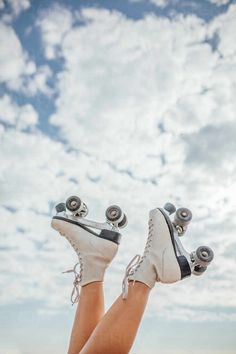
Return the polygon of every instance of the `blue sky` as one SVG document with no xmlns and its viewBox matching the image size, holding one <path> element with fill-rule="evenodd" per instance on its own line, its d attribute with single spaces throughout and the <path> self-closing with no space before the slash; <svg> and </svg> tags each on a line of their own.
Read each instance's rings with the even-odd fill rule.
<svg viewBox="0 0 236 354">
<path fill-rule="evenodd" d="M 119 253 L 106 274 L 105 290 L 108 307 L 119 294 L 126 265 L 135 254 L 142 252 L 147 232 L 148 210 L 169 201 L 191 208 L 194 218 L 183 241 L 189 251 L 203 244 L 210 245 L 215 251 L 215 261 L 201 278 L 194 277 L 170 286 L 157 285 L 152 293 L 132 354 L 212 354 L 236 354 L 235 331 L 236 327 L 235 218 L 236 165 L 233 158 L 236 148 L 235 94 L 236 80 L 236 47 L 234 37 L 236 30 L 236 2 L 225 0 L 186 1 L 182 0 L 78 1 L 60 1 L 0 0 L 0 162 L 0 215 L 3 222 L 0 243 L 1 262 L 0 281 L 0 354 L 12 354 L 65 353 L 75 309 L 71 307 L 69 299 L 72 283 L 70 276 L 60 273 L 75 263 L 76 257 L 66 240 L 59 238 L 50 226 L 53 205 L 74 194 L 81 196 L 89 206 L 91 219 L 103 220 L 106 207 L 113 203 L 121 205 L 128 215 L 129 223 L 124 233 Z"/>
</svg>

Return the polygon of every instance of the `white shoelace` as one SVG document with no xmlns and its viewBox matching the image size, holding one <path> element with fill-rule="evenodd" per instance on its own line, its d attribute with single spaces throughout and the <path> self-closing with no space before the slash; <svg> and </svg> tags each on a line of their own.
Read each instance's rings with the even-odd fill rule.
<svg viewBox="0 0 236 354">
<path fill-rule="evenodd" d="M 139 255 L 134 256 L 132 260 L 131 260 L 126 268 L 126 270 L 124 278 L 122 284 L 122 295 L 123 299 L 126 299 L 128 295 L 128 291 L 129 279 L 130 276 L 134 275 L 134 274 L 143 262 L 149 251 L 149 249 L 151 245 L 153 233 L 153 225 L 152 220 L 149 220 L 149 231 L 148 236 L 143 255 L 142 257 Z M 135 278 L 133 281 L 133 286 L 135 282 Z"/>
<path fill-rule="evenodd" d="M 128 289 L 129 277 L 134 274 L 134 272 L 139 263 L 141 259 L 141 256 L 139 255 L 137 255 L 133 257 L 133 258 L 129 263 L 126 268 L 126 270 L 124 278 L 122 284 L 122 295 L 123 299 L 126 299 L 128 295 Z M 133 285 L 135 282 L 134 280 Z"/>
<path fill-rule="evenodd" d="M 73 289 L 71 295 L 71 301 L 72 305 L 73 305 L 79 301 L 80 291 L 80 284 L 82 276 L 82 267 L 81 262 L 79 262 L 75 264 L 73 268 L 63 272 L 61 273 L 69 273 L 73 272 L 75 276 L 73 283 Z M 80 265 L 80 269 L 79 274 L 76 269 L 78 265 Z"/>
</svg>

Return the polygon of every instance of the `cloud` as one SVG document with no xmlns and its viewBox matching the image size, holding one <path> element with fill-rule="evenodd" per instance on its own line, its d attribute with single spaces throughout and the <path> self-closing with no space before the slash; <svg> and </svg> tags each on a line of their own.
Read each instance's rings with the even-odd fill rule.
<svg viewBox="0 0 236 354">
<path fill-rule="evenodd" d="M 159 7 L 163 7 L 161 8 L 168 6 L 168 5 L 170 2 L 170 0 L 150 0 L 151 3 L 154 4 Z"/>
<path fill-rule="evenodd" d="M 18 129 L 25 129 L 36 125 L 38 121 L 38 114 L 35 110 L 32 105 L 28 104 L 20 106 L 13 102 L 10 96 L 6 95 L 4 95 L 4 96 L 0 98 L 0 120 L 6 123 L 7 124 L 14 125 L 18 131 Z"/>
<path fill-rule="evenodd" d="M 209 2 L 216 5 L 216 6 L 220 6 L 228 4 L 230 1 L 231 0 L 208 0 Z"/>
<path fill-rule="evenodd" d="M 233 176 L 236 173 L 235 168 L 236 167 L 234 161 L 232 161 L 232 157 L 236 148 L 235 135 L 236 137 L 236 126 L 235 122 L 228 122 L 217 125 L 209 125 L 204 127 L 197 132 L 192 134 L 186 135 L 187 149 L 186 162 L 190 165 L 201 166 L 205 166 L 206 170 L 217 171 L 221 176 L 221 170 L 224 174 L 227 171 L 230 176 L 231 172 Z"/>
<path fill-rule="evenodd" d="M 0 53 L 0 83 L 6 85 L 9 90 L 16 91 L 20 91 L 27 95 L 34 95 L 39 92 L 50 95 L 52 91 L 47 83 L 52 74 L 50 69 L 46 65 L 37 67 L 34 61 L 30 59 L 28 54 L 22 47 L 21 43 L 13 28 L 9 25 L 2 23 L 0 25 L 0 41 L 2 45 Z"/>
<path fill-rule="evenodd" d="M 172 3 L 170 2 L 174 0 L 149 0 L 149 2 L 157 6 L 158 7 L 164 8 L 165 7 L 169 5 L 169 3 Z M 128 0 L 132 3 L 133 1 L 133 3 L 138 2 L 143 2 L 148 0 Z"/>
<path fill-rule="evenodd" d="M 3 17 L 2 15 L 2 20 L 6 22 L 10 22 L 14 20 L 17 17 L 24 11 L 30 8 L 31 5 L 29 0 L 9 0 L 3 1 L 5 0 L 0 0 L 0 10 L 3 10 L 4 12 Z"/>
<path fill-rule="evenodd" d="M 57 111 L 50 118 L 51 123 L 61 128 L 62 135 L 69 138 L 71 144 L 75 146 L 79 140 L 81 150 L 85 145 L 88 152 L 102 158 L 117 160 L 118 167 L 125 169 L 130 168 L 137 175 L 149 173 L 149 169 L 143 169 L 140 164 L 136 164 L 136 156 L 139 155 L 139 162 L 151 163 L 155 174 L 160 165 L 160 158 L 150 159 L 146 155 L 157 155 L 163 140 L 168 139 L 168 134 L 161 137 L 157 124 L 162 122 L 162 118 L 172 103 L 178 99 L 180 93 L 192 89 L 195 93 L 196 89 L 184 80 L 180 68 L 185 65 L 185 57 L 178 55 L 184 45 L 204 39 L 204 29 L 199 19 L 193 17 L 186 21 L 186 42 L 182 41 L 185 23 L 182 19 L 176 20 L 172 26 L 168 19 L 147 16 L 144 20 L 136 21 L 128 20 L 119 13 L 87 9 L 82 11 L 82 16 L 87 25 L 70 31 L 64 38 L 61 49 L 65 63 L 65 70 L 58 75 L 58 91 L 68 93 L 59 95 L 56 101 Z M 178 61 L 172 59 L 172 46 L 166 46 L 166 42 L 172 43 L 172 36 L 176 37 L 176 54 Z M 64 125 L 66 115 L 70 121 L 72 125 Z M 148 36 L 149 26 L 152 31 L 152 37 Z M 115 149 L 107 149 L 112 144 Z M 126 35 L 127 30 L 130 34 L 129 39 Z M 99 136 L 103 136 L 102 145 Z M 79 124 L 79 130 L 74 129 Z M 78 43 L 75 49 L 74 42 Z M 161 31 L 162 26 L 166 31 Z M 75 102 L 72 107 L 71 101 Z"/>
<path fill-rule="evenodd" d="M 209 26 L 209 34 L 216 33 L 219 39 L 218 48 L 217 48 L 219 52 L 225 60 L 224 64 L 228 66 L 228 70 L 230 69 L 231 65 L 235 65 L 234 58 L 235 60 L 236 44 L 231 39 L 232 33 L 234 33 L 236 29 L 235 18 L 235 4 L 231 4 L 228 9 L 228 11 L 216 17 Z M 232 78 L 234 83 L 235 76 L 233 76 Z M 218 78 L 222 79 L 222 75 Z M 225 74 L 231 74 L 227 72 Z"/>
<path fill-rule="evenodd" d="M 64 37 L 68 31 L 72 28 L 73 22 L 73 16 L 71 11 L 63 6 L 58 5 L 54 5 L 53 7 L 46 11 L 42 11 L 40 16 L 37 22 L 37 26 L 39 27 L 45 47 L 44 48 L 45 55 L 48 60 L 56 58 L 56 56 L 60 55 L 60 47 Z"/>
<path fill-rule="evenodd" d="M 169 5 L 178 8 L 179 3 L 175 0 L 128 0 L 132 3 L 139 2 L 148 2 L 153 4 L 157 6 L 157 7 L 164 8 Z M 230 0 L 206 0 L 209 2 L 214 5 L 219 6 L 226 5 L 230 3 Z M 197 5 L 197 1 L 190 1 L 188 2 L 183 2 L 185 6 L 186 5 L 193 6 Z"/>
<path fill-rule="evenodd" d="M 0 25 L 0 40 L 2 44 L 2 48 L 0 56 L 1 60 L 0 76 L 0 81 L 3 82 L 14 81 L 25 71 L 25 67 L 27 67 L 26 60 L 24 53 L 19 40 L 16 35 L 13 29 L 9 26 L 2 23 Z M 34 70 L 32 66 L 32 70 Z"/>
<path fill-rule="evenodd" d="M 56 111 L 50 118 L 51 123 L 60 128 L 61 134 L 71 146 L 80 148 L 102 160 L 115 161 L 116 169 L 130 172 L 134 178 L 150 178 L 157 180 L 163 159 L 161 146 L 165 145 L 164 160 L 173 164 L 178 151 L 181 155 L 183 147 L 182 134 L 192 134 L 214 123 L 220 124 L 223 118 L 231 122 L 234 118 L 235 106 L 232 98 L 234 87 L 233 67 L 226 58 L 221 56 L 224 50 L 214 51 L 207 41 L 208 37 L 217 31 L 219 38 L 219 49 L 224 45 L 223 24 L 227 22 L 230 30 L 233 25 L 233 14 L 236 8 L 232 6 L 227 14 L 217 17 L 209 26 L 195 16 L 177 17 L 172 21 L 150 15 L 138 21 L 132 21 L 119 13 L 90 9 L 83 10 L 81 15 L 87 26 L 73 28 L 64 36 L 61 42 L 60 54 L 65 62 L 64 69 L 58 75 L 58 97 L 56 101 Z M 165 130 L 164 134 L 158 129 L 161 124 Z M 171 140 L 173 145 L 168 146 L 172 135 L 177 138 Z M 50 22 L 55 16 L 50 11 Z M 176 156 L 171 155 L 174 147 Z M 228 36 L 229 44 L 233 40 Z M 48 21 L 45 16 L 44 24 Z M 46 40 L 45 47 L 49 45 Z M 71 124 L 66 124 L 67 119 Z M 143 164 L 148 167 L 143 169 Z M 130 35 L 126 35 L 127 30 Z"/>
</svg>

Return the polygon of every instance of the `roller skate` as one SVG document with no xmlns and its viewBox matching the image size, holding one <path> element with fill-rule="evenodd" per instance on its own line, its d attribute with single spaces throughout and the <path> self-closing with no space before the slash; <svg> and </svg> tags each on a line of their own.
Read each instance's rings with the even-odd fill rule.
<svg viewBox="0 0 236 354">
<path fill-rule="evenodd" d="M 128 296 L 128 281 L 138 281 L 144 283 L 151 288 L 155 285 L 155 282 L 169 283 L 173 283 L 190 276 L 191 274 L 200 275 L 204 273 L 215 256 L 211 248 L 207 246 L 199 246 L 197 250 L 190 253 L 186 251 L 182 244 L 180 239 L 186 232 L 193 215 L 190 210 L 186 208 L 180 208 L 176 210 L 175 206 L 170 203 L 166 203 L 164 208 L 157 208 L 150 211 L 149 216 L 149 233 L 143 255 L 136 255 L 127 266 L 125 275 L 122 286 L 123 299 Z"/>
<path fill-rule="evenodd" d="M 51 226 L 63 236 L 65 236 L 74 249 L 78 256 L 78 261 L 73 268 L 63 273 L 68 273 L 73 272 L 75 276 L 74 283 L 74 287 L 71 296 L 71 300 L 72 304 L 79 301 L 79 291 L 80 287 L 96 281 L 103 281 L 105 270 L 116 255 L 121 238 L 120 229 L 126 226 L 127 222 L 127 218 L 119 206 L 113 205 L 107 208 L 105 215 L 107 220 L 103 223 L 92 221 L 87 219 L 88 209 L 87 205 L 77 196 L 70 196 L 65 203 L 60 203 L 55 207 L 56 211 L 56 215 L 52 217 Z M 79 272 L 76 270 L 79 265 Z"/>
</svg>

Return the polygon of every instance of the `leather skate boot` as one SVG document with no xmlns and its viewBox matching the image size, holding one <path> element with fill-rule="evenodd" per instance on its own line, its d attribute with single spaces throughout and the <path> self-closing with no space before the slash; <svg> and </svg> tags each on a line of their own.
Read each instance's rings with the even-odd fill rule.
<svg viewBox="0 0 236 354">
<path fill-rule="evenodd" d="M 200 275 L 204 272 L 214 257 L 213 251 L 208 246 L 200 246 L 195 252 L 189 253 L 184 249 L 179 237 L 184 234 L 192 217 L 191 211 L 185 208 L 176 209 L 172 204 L 167 203 L 164 208 L 157 208 L 150 211 L 149 216 L 149 233 L 143 255 L 136 255 L 127 266 L 122 288 L 123 298 L 126 298 L 128 294 L 128 281 L 138 281 L 144 283 L 150 288 L 154 286 L 155 282 L 168 283 L 173 283 L 192 275 L 190 274 Z M 176 210 L 174 221 L 172 222 L 169 215 L 173 214 Z"/>
<path fill-rule="evenodd" d="M 103 281 L 105 271 L 117 253 L 121 237 L 119 228 L 124 227 L 127 221 L 126 217 L 118 206 L 111 206 L 107 209 L 106 214 L 107 219 L 105 223 L 99 223 L 85 219 L 88 210 L 86 205 L 77 197 L 72 196 L 68 198 L 66 204 L 61 203 L 56 206 L 57 214 L 52 219 L 51 226 L 69 241 L 78 256 L 78 261 L 73 268 L 63 273 L 73 272 L 75 276 L 74 283 L 74 287 L 71 296 L 71 300 L 72 304 L 79 301 L 79 288 L 92 282 L 99 281 Z M 72 212 L 72 216 L 66 213 L 66 209 Z M 77 266 L 79 266 L 79 272 L 77 272 Z"/>
</svg>

